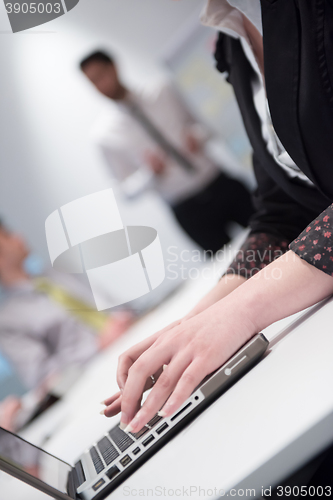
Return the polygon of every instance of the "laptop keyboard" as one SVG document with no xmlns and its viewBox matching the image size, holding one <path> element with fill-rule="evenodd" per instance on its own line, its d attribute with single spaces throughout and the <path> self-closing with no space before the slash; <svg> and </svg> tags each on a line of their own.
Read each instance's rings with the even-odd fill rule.
<svg viewBox="0 0 333 500">
<path fill-rule="evenodd" d="M 109 432 L 110 439 L 106 436 L 97 443 L 97 447 L 93 446 L 89 451 L 97 474 L 103 471 L 105 467 L 101 459 L 100 453 L 108 467 L 120 454 L 117 448 L 122 452 L 123 452 L 142 436 L 157 424 L 162 418 L 156 414 L 148 423 L 148 424 L 136 433 L 130 433 L 130 435 L 121 430 L 118 425 Z"/>
<path fill-rule="evenodd" d="M 131 433 L 131 435 L 136 439 L 138 439 L 151 429 L 148 428 L 150 427 L 144 426 L 141 430 L 135 433 Z"/>
<path fill-rule="evenodd" d="M 98 474 L 103 471 L 104 467 L 105 468 L 101 459 L 95 447 L 92 447 L 90 450 L 90 455 L 92 459 L 97 475 Z"/>
<path fill-rule="evenodd" d="M 134 443 L 134 440 L 126 433 L 117 426 L 116 425 L 109 433 L 109 434 L 112 440 L 121 451 L 122 452 L 124 452 L 130 445 Z"/>
<path fill-rule="evenodd" d="M 118 451 L 116 449 L 107 437 L 105 437 L 99 441 L 97 445 L 97 446 L 103 457 L 106 463 L 106 465 L 110 465 L 119 455 Z"/>
<path fill-rule="evenodd" d="M 164 417 L 162 417 L 157 414 L 147 423 L 148 427 L 152 428 Z"/>
</svg>

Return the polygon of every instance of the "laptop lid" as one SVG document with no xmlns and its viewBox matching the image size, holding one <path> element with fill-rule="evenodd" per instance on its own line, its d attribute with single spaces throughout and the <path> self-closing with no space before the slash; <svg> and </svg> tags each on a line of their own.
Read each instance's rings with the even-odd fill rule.
<svg viewBox="0 0 333 500">
<path fill-rule="evenodd" d="M 0 469 L 59 500 L 67 500 L 75 498 L 77 483 L 76 477 L 77 475 L 75 468 L 65 462 L 28 442 L 16 435 L 0 427 Z"/>
</svg>

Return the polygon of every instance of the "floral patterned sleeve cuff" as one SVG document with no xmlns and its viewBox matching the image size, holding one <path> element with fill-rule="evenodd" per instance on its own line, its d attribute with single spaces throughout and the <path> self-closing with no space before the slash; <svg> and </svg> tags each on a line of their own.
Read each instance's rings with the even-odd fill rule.
<svg viewBox="0 0 333 500">
<path fill-rule="evenodd" d="M 253 233 L 248 236 L 235 258 L 223 276 L 227 274 L 232 274 L 245 277 L 247 279 L 257 273 L 262 269 L 287 251 L 289 241 L 281 237 L 266 233 Z"/>
<path fill-rule="evenodd" d="M 310 264 L 330 275 L 333 276 L 333 203 L 313 221 L 309 225 L 288 247 L 299 256 Z"/>
</svg>

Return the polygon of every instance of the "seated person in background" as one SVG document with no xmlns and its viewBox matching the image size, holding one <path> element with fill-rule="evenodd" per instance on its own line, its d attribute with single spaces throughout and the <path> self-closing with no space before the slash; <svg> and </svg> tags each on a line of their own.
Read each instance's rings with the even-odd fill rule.
<svg viewBox="0 0 333 500">
<path fill-rule="evenodd" d="M 156 92 L 149 94 L 136 93 L 127 89 L 120 80 L 115 62 L 110 56 L 102 52 L 95 52 L 80 62 L 81 69 L 97 90 L 114 103 L 111 109 L 95 126 L 95 138 L 115 178 L 121 182 L 121 186 L 126 195 L 133 196 L 148 188 L 154 188 L 170 207 L 179 223 L 192 239 L 204 249 L 215 252 L 230 240 L 225 227 L 232 220 L 246 227 L 253 210 L 249 192 L 240 182 L 226 176 L 205 153 L 204 147 L 209 135 L 203 126 L 192 116 L 184 102 L 172 86 L 166 83 Z"/>
<path fill-rule="evenodd" d="M 44 384 L 47 391 L 47 381 L 67 368 L 84 364 L 100 351 L 108 346 L 127 330 L 131 322 L 131 313 L 119 312 L 112 316 L 97 311 L 89 301 L 90 295 L 82 284 L 70 276 L 54 273 L 34 279 L 27 274 L 24 268 L 24 263 L 29 253 L 28 249 L 23 239 L 9 231 L 0 222 L 0 284 L 5 294 L 0 307 L 0 350 L 9 360 L 27 389 L 36 389 Z M 9 398 L 6 403 L 2 403 L 0 410 L 0 426 L 1 424 L 1 414 L 8 422 L 8 412 L 12 413 L 19 405 L 17 399 Z"/>
</svg>

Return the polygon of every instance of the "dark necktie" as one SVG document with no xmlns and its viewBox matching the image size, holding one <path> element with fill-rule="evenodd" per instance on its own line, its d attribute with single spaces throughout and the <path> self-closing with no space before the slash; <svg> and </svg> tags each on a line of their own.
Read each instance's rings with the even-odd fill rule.
<svg viewBox="0 0 333 500">
<path fill-rule="evenodd" d="M 140 108 L 138 105 L 132 102 L 128 102 L 127 106 L 131 114 L 136 120 L 146 131 L 155 142 L 164 150 L 167 155 L 171 157 L 183 168 L 189 172 L 193 173 L 196 171 L 196 167 L 176 148 L 172 145 L 156 127 Z"/>
</svg>

